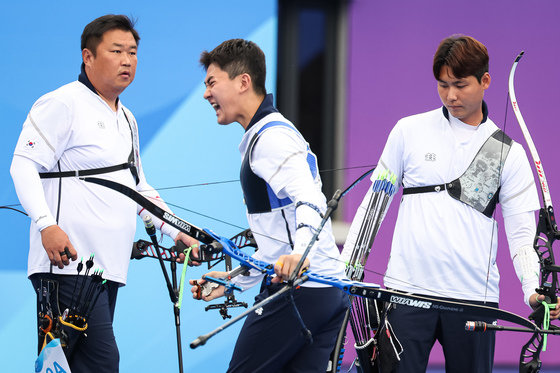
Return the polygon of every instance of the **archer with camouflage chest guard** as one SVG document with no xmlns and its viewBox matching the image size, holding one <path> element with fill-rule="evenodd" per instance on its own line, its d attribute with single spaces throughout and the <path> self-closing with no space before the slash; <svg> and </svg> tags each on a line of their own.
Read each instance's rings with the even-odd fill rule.
<svg viewBox="0 0 560 373">
<path fill-rule="evenodd" d="M 374 182 L 381 172 L 390 171 L 396 175 L 396 185 L 404 188 L 391 249 L 391 254 L 384 280 L 385 286 L 394 290 L 452 301 L 498 307 L 498 269 L 496 265 L 497 239 L 497 226 L 493 213 L 497 203 L 501 205 L 510 252 L 516 272 L 522 284 L 525 302 L 535 309 L 544 297 L 534 291 L 539 285 L 539 259 L 532 245 L 536 229 L 534 211 L 540 208 L 531 168 L 523 148 L 506 135 L 490 120 L 483 96 L 491 81 L 488 69 L 488 54 L 485 46 L 470 36 L 454 35 L 441 41 L 434 57 L 433 72 L 443 106 L 435 110 L 401 119 L 391 132 L 372 178 Z M 434 340 L 442 344 L 447 372 L 492 372 L 495 337 L 494 333 L 471 333 L 464 330 L 465 321 L 481 318 L 464 313 L 448 313 L 437 310 L 394 304 L 387 316 L 404 349 L 395 372 L 425 372 Z M 362 233 L 360 228 L 368 212 L 371 189 L 356 213 L 343 253 L 352 251 Z M 558 318 L 560 311 L 558 306 L 550 312 L 551 318 Z M 496 318 L 490 316 L 485 321 L 491 324 Z"/>
<path fill-rule="evenodd" d="M 207 71 L 204 98 L 215 108 L 218 124 L 240 123 L 246 131 L 239 147 L 242 159 L 240 179 L 247 208 L 247 217 L 259 249 L 252 257 L 273 264 L 276 277 L 272 280 L 253 268 L 248 276 L 237 276 L 230 281 L 245 289 L 262 281 L 261 292 L 256 299 L 261 301 L 284 287 L 283 280 L 288 280 L 306 249 L 315 232 L 321 232 L 303 265 L 319 274 L 335 277 L 344 277 L 344 265 L 336 260 L 339 255 L 332 233 L 330 220 L 321 227 L 323 215 L 327 210 L 326 199 L 322 193 L 316 158 L 306 141 L 292 123 L 282 116 L 273 105 L 272 95 L 266 94 L 265 85 L 266 70 L 264 54 L 255 43 L 240 39 L 232 39 L 224 42 L 210 52 L 202 52 L 201 63 Z M 228 372 L 257 372 L 280 371 L 317 372 L 325 370 L 341 322 L 348 304 L 348 296 L 336 287 L 314 282 L 305 282 L 298 288 L 250 313 L 243 326 L 237 341 L 229 367 Z M 224 295 L 224 286 L 219 286 L 201 297 L 206 301 Z M 225 278 L 227 273 L 211 272 L 207 276 Z M 192 290 L 195 299 L 200 290 L 195 285 Z M 306 326 L 311 334 L 302 333 L 302 325 Z M 199 279 L 196 284 L 204 284 L 204 279 Z"/>
</svg>

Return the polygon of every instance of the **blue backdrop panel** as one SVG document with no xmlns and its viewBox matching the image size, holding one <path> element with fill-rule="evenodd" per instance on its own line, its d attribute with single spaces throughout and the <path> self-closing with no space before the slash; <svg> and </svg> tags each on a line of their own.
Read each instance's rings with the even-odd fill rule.
<svg viewBox="0 0 560 373">
<path fill-rule="evenodd" d="M 34 101 L 43 94 L 77 78 L 81 61 L 80 36 L 84 26 L 93 19 L 106 13 L 125 14 L 138 19 L 137 28 L 140 34 L 139 61 L 135 81 L 120 97 L 139 120 L 143 164 L 149 181 L 153 187 L 170 187 L 229 180 L 233 183 L 162 190 L 162 197 L 171 203 L 176 214 L 198 226 L 210 228 L 220 235 L 231 236 L 247 226 L 241 190 L 237 180 L 240 161 L 237 145 L 243 133 L 240 125 L 218 126 L 212 107 L 202 98 L 204 73 L 198 61 L 201 52 L 213 48 L 226 39 L 239 37 L 256 41 L 267 54 L 267 89 L 274 93 L 276 70 L 276 1 L 245 1 L 242 8 L 236 3 L 220 0 L 208 7 L 204 2 L 166 1 L 155 3 L 101 1 L 86 3 L 63 1 L 53 3 L 33 2 L 4 4 L 0 17 L 0 47 L 3 52 L 0 61 L 0 108 L 3 118 L 0 165 L 0 205 L 18 204 L 9 173 L 13 149 L 27 113 Z M 128 285 L 120 290 L 115 323 L 115 331 L 121 354 L 121 372 L 177 371 L 177 357 L 172 307 L 158 263 L 150 258 L 131 263 Z M 29 221 L 27 217 L 7 210 L 0 210 L 5 223 L 0 229 L 6 241 L 0 266 L 0 295 L 3 305 L 0 309 L 0 352 L 4 370 L 29 371 L 33 368 L 36 347 L 35 296 L 26 275 Z M 193 351 L 188 346 L 190 341 L 220 325 L 222 320 L 217 311 L 204 312 L 205 303 L 193 301 L 187 293 L 182 308 L 182 340 L 186 371 L 222 371 L 226 368 L 240 324 L 210 340 L 206 346 Z M 187 278 L 198 278 L 206 270 L 189 268 Z M 254 290 L 238 297 L 251 304 Z M 147 239 L 143 227 L 138 224 L 137 238 Z M 164 245 L 172 245 L 166 239 Z"/>
</svg>

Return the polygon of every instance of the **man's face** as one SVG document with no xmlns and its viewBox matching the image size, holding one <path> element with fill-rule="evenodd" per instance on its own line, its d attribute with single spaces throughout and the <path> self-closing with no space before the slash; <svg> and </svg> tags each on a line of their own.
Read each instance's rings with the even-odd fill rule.
<svg viewBox="0 0 560 373">
<path fill-rule="evenodd" d="M 117 29 L 113 29 L 104 33 L 101 41 L 97 48 L 95 58 L 92 53 L 84 53 L 84 62 L 88 68 L 88 77 L 97 90 L 104 95 L 115 94 L 118 96 L 134 79 L 137 62 L 137 44 L 131 32 Z"/>
<path fill-rule="evenodd" d="M 473 75 L 463 78 L 456 78 L 450 68 L 446 65 L 442 67 L 438 81 L 438 93 L 443 104 L 452 116 L 459 119 L 465 123 L 476 126 L 481 122 L 483 116 L 481 108 L 484 92 L 489 87 L 490 81 L 490 76 L 487 72 L 483 75 L 480 83 Z"/>
<path fill-rule="evenodd" d="M 239 116 L 237 102 L 240 85 L 240 75 L 230 80 L 228 73 L 212 62 L 208 67 L 206 77 L 204 82 L 206 89 L 203 96 L 212 106 L 216 112 L 217 120 L 218 124 L 226 125 L 239 120 Z"/>
</svg>

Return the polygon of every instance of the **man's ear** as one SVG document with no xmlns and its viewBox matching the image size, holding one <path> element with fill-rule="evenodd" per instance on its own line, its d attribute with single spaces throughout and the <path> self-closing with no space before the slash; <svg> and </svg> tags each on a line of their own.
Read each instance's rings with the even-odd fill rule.
<svg viewBox="0 0 560 373">
<path fill-rule="evenodd" d="M 93 54 L 89 49 L 85 48 L 82 50 L 82 54 L 83 62 L 87 67 L 92 62 L 94 58 L 95 58 Z"/>
<path fill-rule="evenodd" d="M 481 80 L 481 84 L 485 90 L 489 87 L 491 81 L 491 77 L 489 73 L 487 72 L 482 76 Z"/>
<path fill-rule="evenodd" d="M 252 81 L 251 77 L 248 73 L 244 73 L 239 76 L 240 78 L 240 91 L 243 92 L 244 92 L 252 88 Z"/>
</svg>

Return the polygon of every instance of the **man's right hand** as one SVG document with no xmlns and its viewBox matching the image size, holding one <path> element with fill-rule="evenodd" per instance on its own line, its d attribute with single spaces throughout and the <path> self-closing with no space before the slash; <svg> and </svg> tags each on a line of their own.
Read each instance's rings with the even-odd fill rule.
<svg viewBox="0 0 560 373">
<path fill-rule="evenodd" d="M 57 225 L 53 225 L 46 228 L 41 231 L 42 244 L 52 264 L 57 266 L 60 270 L 70 263 L 69 259 L 76 260 L 77 258 L 77 253 L 65 232 Z"/>
<path fill-rule="evenodd" d="M 225 278 L 228 276 L 228 272 L 212 271 L 202 276 L 202 278 L 197 280 L 189 280 L 190 285 L 194 285 L 191 289 L 192 295 L 194 299 L 209 301 L 215 299 L 219 297 L 224 296 L 225 288 L 222 284 L 216 287 L 208 285 L 211 284 L 217 285 L 217 284 L 209 282 L 204 279 L 205 276 L 208 276 L 216 278 Z M 209 290 L 209 295 L 204 293 Z M 206 291 L 203 290 L 206 288 Z"/>
</svg>

